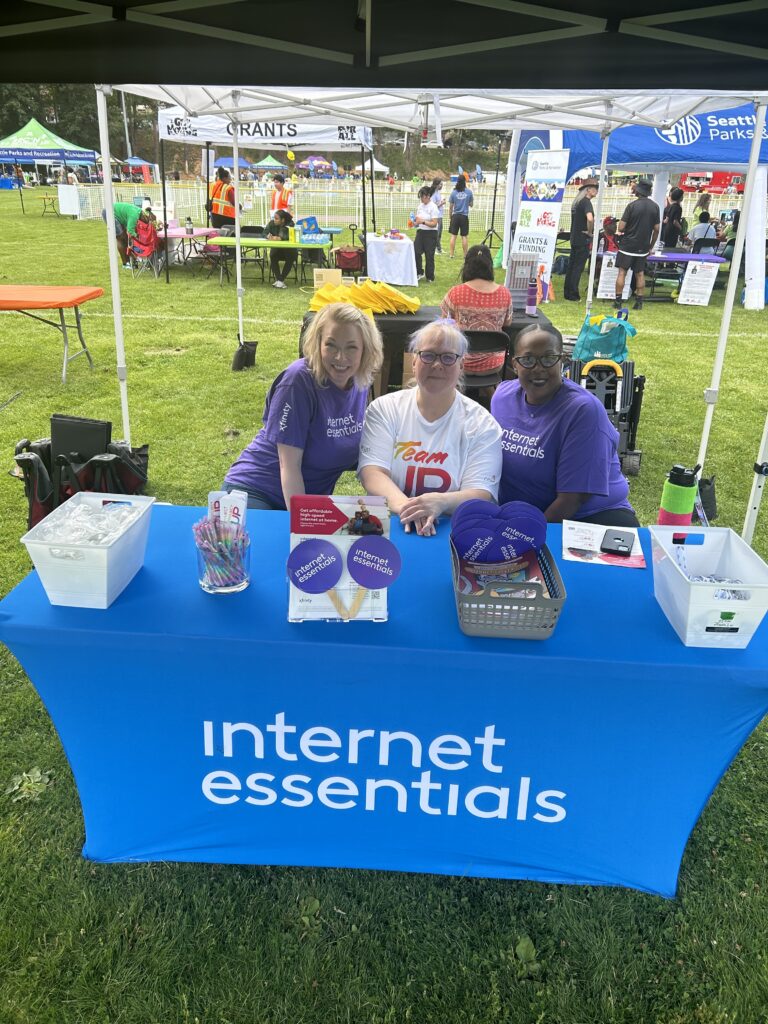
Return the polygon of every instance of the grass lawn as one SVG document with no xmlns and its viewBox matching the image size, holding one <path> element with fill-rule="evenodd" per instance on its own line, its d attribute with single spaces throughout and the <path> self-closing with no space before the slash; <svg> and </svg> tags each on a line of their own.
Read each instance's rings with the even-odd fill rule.
<svg viewBox="0 0 768 1024">
<path fill-rule="evenodd" d="M 77 791 L 48 715 L 19 666 L 3 647 L 0 666 L 0 1024 L 400 1024 L 757 1024 L 768 1021 L 767 901 L 768 747 L 764 725 L 754 734 L 710 800 L 686 850 L 677 901 L 622 890 L 358 871 L 162 864 L 93 865 L 80 858 L 83 830 Z M 259 426 L 264 396 L 273 377 L 296 355 L 299 326 L 312 289 L 245 286 L 246 338 L 260 341 L 255 370 L 230 372 L 237 331 L 234 286 L 172 270 L 172 284 L 121 272 L 133 444 L 150 443 L 150 494 L 179 504 L 200 504 Z M 121 435 L 104 224 L 44 216 L 30 189 L 24 218 L 16 195 L 0 194 L 4 249 L 0 283 L 101 285 L 108 294 L 84 307 L 84 331 L 96 365 L 92 372 L 83 358 L 70 364 L 66 387 L 61 382 L 61 341 L 54 330 L 15 314 L 0 314 L 0 407 L 0 451 L 9 470 L 16 440 L 47 436 L 53 411 L 111 419 Z M 637 446 L 644 451 L 640 476 L 631 480 L 631 498 L 643 523 L 654 521 L 665 473 L 674 462 L 694 463 L 704 418 L 703 389 L 709 384 L 724 293 L 718 289 L 708 309 L 659 303 L 631 316 L 639 331 L 631 353 L 647 382 Z M 741 530 L 766 411 L 765 315 L 736 309 L 710 444 L 706 475 L 716 474 L 721 524 Z M 18 541 L 26 526 L 22 484 L 0 474 L 0 595 L 8 592 L 29 570 L 29 561 Z M 13 776 L 36 766 L 53 775 L 38 800 L 14 802 L 3 792 Z M 462 262 L 438 258 L 436 283 L 419 289 L 421 302 L 434 305 L 456 280 Z M 557 300 L 546 312 L 563 333 L 577 333 L 584 307 Z M 768 557 L 768 506 L 758 525 L 754 548 Z M 351 493 L 357 486 L 350 474 L 341 483 Z"/>
</svg>

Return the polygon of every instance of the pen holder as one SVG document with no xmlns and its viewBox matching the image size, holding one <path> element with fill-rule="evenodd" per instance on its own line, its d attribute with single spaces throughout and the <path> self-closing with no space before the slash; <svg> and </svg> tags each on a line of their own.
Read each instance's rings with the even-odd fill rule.
<svg viewBox="0 0 768 1024">
<path fill-rule="evenodd" d="M 250 541 L 247 533 L 241 531 L 229 543 L 218 543 L 215 547 L 206 543 L 202 543 L 196 539 L 198 578 L 200 586 L 206 593 L 216 594 L 237 593 L 247 588 L 250 581 Z"/>
</svg>

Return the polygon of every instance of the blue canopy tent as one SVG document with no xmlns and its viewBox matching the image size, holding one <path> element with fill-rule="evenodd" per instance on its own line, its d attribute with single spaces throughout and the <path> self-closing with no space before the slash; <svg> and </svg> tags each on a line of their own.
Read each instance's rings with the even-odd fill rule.
<svg viewBox="0 0 768 1024">
<path fill-rule="evenodd" d="M 652 128 L 634 125 L 618 128 L 600 137 L 594 132 L 563 130 L 562 147 L 570 152 L 568 170 L 569 178 L 584 167 L 601 166 L 601 181 L 606 168 L 629 168 L 655 173 L 654 199 L 662 205 L 671 172 L 683 172 L 695 166 L 698 170 L 743 170 L 747 172 L 742 221 L 730 270 L 722 320 L 710 386 L 705 392 L 706 411 L 697 463 L 704 466 L 713 415 L 719 389 L 742 252 L 746 254 L 746 308 L 764 309 L 765 277 L 765 242 L 766 226 L 765 201 L 768 170 L 768 139 L 765 130 L 765 106 L 757 103 L 733 108 L 688 115 L 666 128 Z M 754 486 L 742 535 L 750 544 L 759 501 Z M 591 305 L 596 256 L 593 251 L 590 269 L 588 311 Z M 768 423 L 767 419 L 762 451 L 768 450 Z M 599 223 L 600 207 L 599 200 L 595 218 Z"/>
<path fill-rule="evenodd" d="M 234 169 L 234 158 L 229 156 L 219 158 L 214 162 L 214 167 L 224 167 L 230 170 Z M 251 166 L 251 162 L 241 157 L 238 160 L 238 168 L 248 170 Z"/>
<path fill-rule="evenodd" d="M 736 108 L 688 116 L 666 129 L 654 129 L 635 125 L 619 128 L 611 133 L 608 146 L 607 164 L 609 168 L 640 168 L 651 173 L 684 171 L 694 167 L 704 170 L 741 170 L 747 167 L 756 114 L 751 104 Z M 564 130 L 562 147 L 570 151 L 568 174 L 571 178 L 579 169 L 601 165 L 601 138 L 594 132 Z M 758 158 L 760 164 L 768 163 L 768 139 L 763 138 Z"/>
</svg>

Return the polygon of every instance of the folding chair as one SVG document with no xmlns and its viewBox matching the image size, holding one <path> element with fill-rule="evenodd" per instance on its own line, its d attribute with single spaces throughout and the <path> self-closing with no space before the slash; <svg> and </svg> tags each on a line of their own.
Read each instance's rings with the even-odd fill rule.
<svg viewBox="0 0 768 1024">
<path fill-rule="evenodd" d="M 266 250 L 255 248 L 244 248 L 242 252 L 241 261 L 243 265 L 250 264 L 254 265 L 260 270 L 262 283 L 264 280 L 267 261 Z M 247 225 L 241 227 L 241 237 L 261 238 L 265 238 L 265 227 L 258 225 L 255 226 Z"/>
<path fill-rule="evenodd" d="M 470 360 L 471 367 L 467 367 L 465 358 L 465 386 L 468 396 L 487 407 L 487 396 L 483 402 L 478 394 L 470 394 L 486 388 L 493 389 L 504 379 L 509 346 L 509 337 L 504 331 L 463 331 L 469 343 L 468 356 L 475 357 Z"/>
</svg>

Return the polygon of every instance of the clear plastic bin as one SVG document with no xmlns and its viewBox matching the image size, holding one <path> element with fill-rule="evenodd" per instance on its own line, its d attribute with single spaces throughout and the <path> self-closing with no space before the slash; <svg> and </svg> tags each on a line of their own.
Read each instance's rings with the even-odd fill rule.
<svg viewBox="0 0 768 1024">
<path fill-rule="evenodd" d="M 154 497 L 81 491 L 56 509 L 20 539 L 27 548 L 51 604 L 75 607 L 105 609 L 115 600 L 143 565 Z M 63 509 L 73 504 L 86 504 L 98 509 L 107 500 L 140 507 L 142 512 L 127 528 L 108 544 L 101 545 L 69 543 L 59 544 L 40 539 L 43 528 L 55 525 L 57 518 L 63 518 Z"/>
<path fill-rule="evenodd" d="M 768 565 L 736 534 L 729 528 L 664 526 L 650 527 L 653 555 L 652 560 L 655 597 L 679 637 L 686 646 L 717 648 L 745 648 L 760 624 L 768 607 Z M 690 580 L 688 576 L 715 576 L 742 581 L 736 584 Z M 674 544 L 673 537 L 683 535 L 703 538 L 703 543 Z"/>
</svg>

